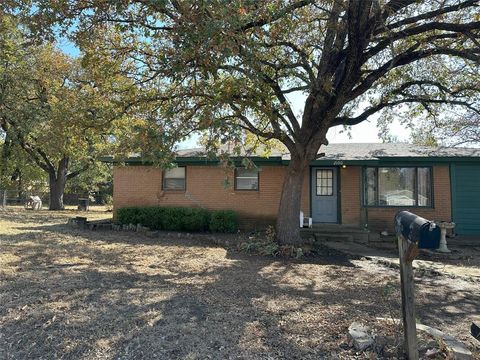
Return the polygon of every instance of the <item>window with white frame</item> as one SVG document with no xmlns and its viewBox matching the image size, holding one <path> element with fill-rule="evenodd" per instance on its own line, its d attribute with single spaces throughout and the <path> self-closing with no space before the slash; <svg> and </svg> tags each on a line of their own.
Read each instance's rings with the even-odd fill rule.
<svg viewBox="0 0 480 360">
<path fill-rule="evenodd" d="M 163 176 L 163 190 L 185 190 L 186 186 L 186 174 L 185 167 L 179 167 L 170 169 L 164 171 Z"/>
<path fill-rule="evenodd" d="M 237 168 L 235 171 L 235 190 L 259 190 L 259 173 L 258 169 Z"/>
<path fill-rule="evenodd" d="M 365 175 L 365 188 L 364 205 L 371 206 L 407 206 L 432 207 L 432 176 L 430 167 L 367 167 Z"/>
</svg>

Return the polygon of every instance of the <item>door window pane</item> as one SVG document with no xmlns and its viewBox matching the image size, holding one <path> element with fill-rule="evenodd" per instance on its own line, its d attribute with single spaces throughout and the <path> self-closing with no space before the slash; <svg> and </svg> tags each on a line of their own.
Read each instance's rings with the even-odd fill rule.
<svg viewBox="0 0 480 360">
<path fill-rule="evenodd" d="M 333 194 L 333 170 L 329 169 L 323 169 L 319 170 L 316 170 L 316 195 L 319 196 L 332 196 Z"/>
</svg>

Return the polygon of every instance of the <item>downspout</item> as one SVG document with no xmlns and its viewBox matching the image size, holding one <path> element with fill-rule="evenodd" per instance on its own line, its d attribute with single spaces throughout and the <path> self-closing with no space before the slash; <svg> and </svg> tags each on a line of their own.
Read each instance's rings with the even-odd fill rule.
<svg viewBox="0 0 480 360">
<path fill-rule="evenodd" d="M 364 210 L 364 222 L 363 226 L 365 230 L 368 230 L 368 218 L 369 220 L 368 211 L 368 205 L 366 205 L 365 199 L 367 188 L 366 189 L 367 184 L 366 177 L 366 166 L 363 166 L 362 169 L 362 178 L 361 176 L 362 181 L 361 190 L 362 188 L 361 205 L 361 206 Z"/>
</svg>

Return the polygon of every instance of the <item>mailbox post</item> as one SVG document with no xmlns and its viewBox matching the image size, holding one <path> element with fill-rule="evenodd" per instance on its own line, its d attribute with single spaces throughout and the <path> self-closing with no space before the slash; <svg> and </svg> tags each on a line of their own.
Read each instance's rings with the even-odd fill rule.
<svg viewBox="0 0 480 360">
<path fill-rule="evenodd" d="M 419 248 L 438 248 L 440 240 L 440 230 L 434 223 L 407 211 L 401 211 L 395 215 L 395 227 L 398 243 L 400 262 L 401 290 L 402 302 L 402 310 L 406 353 L 409 360 L 418 360 L 418 354 L 416 332 L 415 303 L 414 290 L 413 261 L 419 253 Z"/>
</svg>

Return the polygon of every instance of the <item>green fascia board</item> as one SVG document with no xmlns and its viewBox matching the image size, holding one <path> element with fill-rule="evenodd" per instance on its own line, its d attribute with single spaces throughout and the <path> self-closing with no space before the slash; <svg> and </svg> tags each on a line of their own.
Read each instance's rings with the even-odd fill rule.
<svg viewBox="0 0 480 360">
<path fill-rule="evenodd" d="M 459 157 L 379 157 L 379 161 L 383 163 L 384 162 L 401 162 L 428 163 L 460 163 L 458 162 L 465 163 L 480 163 L 480 157 L 463 157 L 457 156 Z"/>
<path fill-rule="evenodd" d="M 330 166 L 355 165 L 359 166 L 366 165 L 370 166 L 393 165 L 416 165 L 423 164 L 427 165 L 440 164 L 463 163 L 476 163 L 480 164 L 480 158 L 474 157 L 380 157 L 375 159 L 348 160 L 322 159 L 313 160 L 310 164 L 312 166 Z M 179 157 L 172 162 L 182 165 L 218 165 L 221 161 L 217 159 L 211 159 L 204 157 Z M 249 158 L 255 165 L 280 165 L 287 166 L 291 160 L 283 160 L 280 156 L 272 157 L 263 157 L 255 156 Z M 111 157 L 101 157 L 99 160 L 107 163 L 133 165 L 153 165 L 153 161 L 148 161 L 141 158 L 128 158 L 124 160 L 118 160 Z M 242 163 L 243 157 L 233 157 L 232 159 L 237 165 Z"/>
<path fill-rule="evenodd" d="M 221 161 L 218 159 L 211 159 L 204 157 L 177 157 L 173 162 L 180 165 L 195 165 L 199 166 L 204 165 L 218 165 Z M 145 160 L 141 158 L 128 158 L 124 160 L 116 159 L 110 156 L 108 157 L 102 157 L 98 159 L 102 162 L 115 164 L 136 165 L 152 165 L 155 164 L 151 161 Z M 283 165 L 281 157 L 260 157 L 254 156 L 256 157 L 248 157 L 254 164 L 259 165 Z M 231 159 L 238 165 L 242 164 L 243 157 L 235 157 Z"/>
<path fill-rule="evenodd" d="M 179 157 L 173 161 L 178 164 L 201 165 L 212 165 L 221 163 L 219 159 L 209 159 L 205 157 Z M 259 165 L 282 165 L 282 157 L 263 157 L 255 156 L 253 157 L 248 157 L 254 164 Z M 237 164 L 241 164 L 244 158 L 242 157 L 232 157 L 231 159 Z"/>
</svg>

